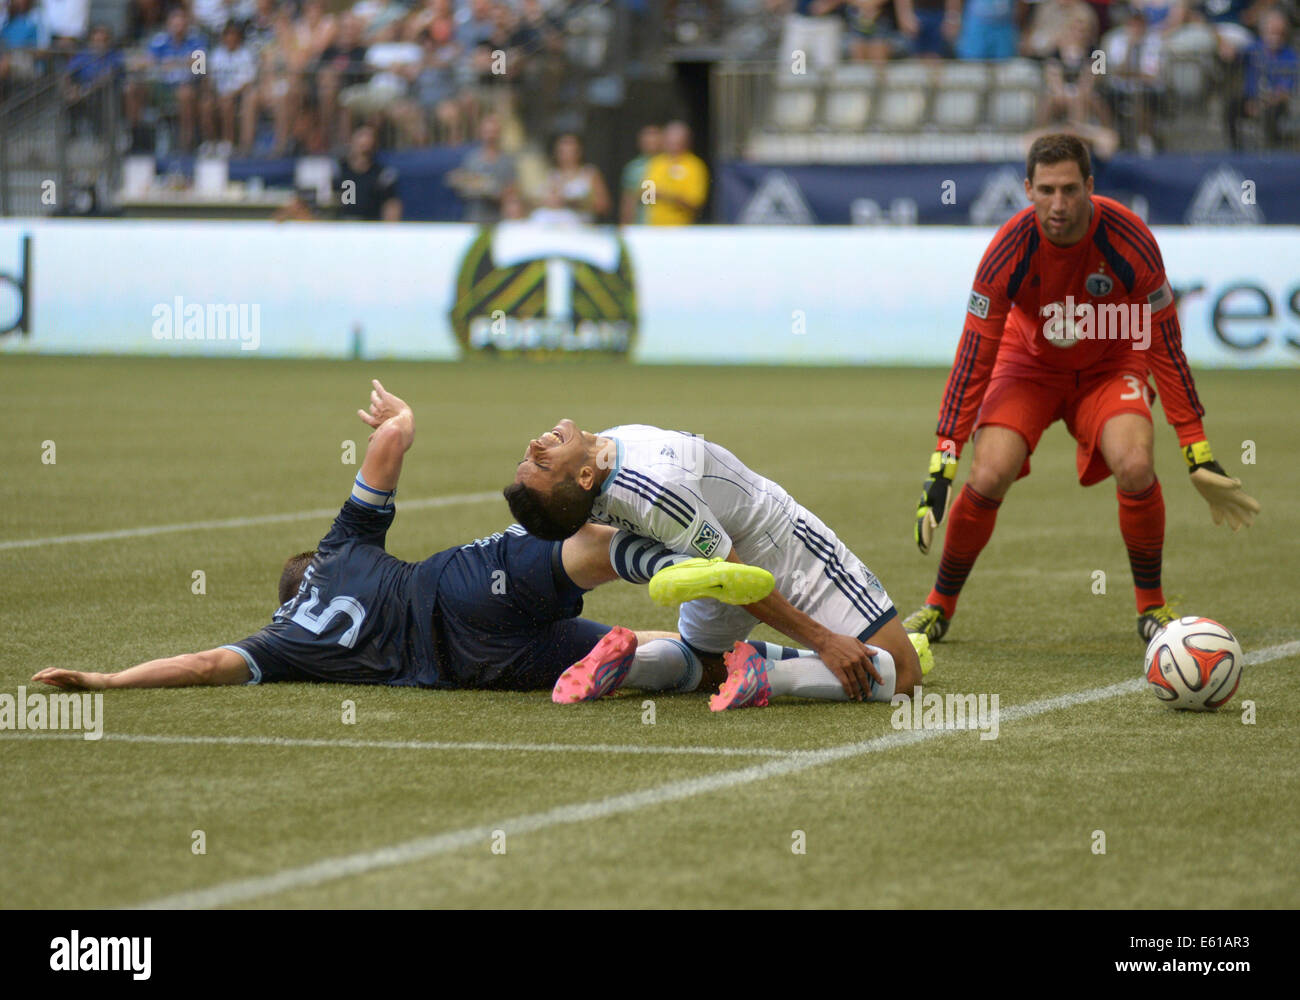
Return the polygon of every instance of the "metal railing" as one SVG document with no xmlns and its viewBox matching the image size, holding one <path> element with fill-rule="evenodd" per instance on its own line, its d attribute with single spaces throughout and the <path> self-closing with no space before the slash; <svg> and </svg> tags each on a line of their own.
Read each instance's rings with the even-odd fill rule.
<svg viewBox="0 0 1300 1000">
<path fill-rule="evenodd" d="M 83 215 L 109 210 L 120 176 L 121 157 L 118 146 L 122 95 L 121 82 L 107 77 L 85 91 L 74 87 L 64 70 L 67 60 L 57 53 L 48 57 L 45 72 L 13 93 L 0 106 L 0 216 L 32 216 L 63 214 Z"/>
</svg>

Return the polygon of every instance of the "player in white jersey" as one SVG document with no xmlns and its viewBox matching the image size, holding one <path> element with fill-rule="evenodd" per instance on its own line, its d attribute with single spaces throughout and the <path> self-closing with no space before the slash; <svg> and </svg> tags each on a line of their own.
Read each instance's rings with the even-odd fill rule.
<svg viewBox="0 0 1300 1000">
<path fill-rule="evenodd" d="M 786 694 L 842 700 L 888 700 L 896 693 L 910 693 L 923 676 L 918 649 L 928 657 L 928 647 L 905 634 L 890 598 L 875 575 L 812 513 L 800 505 L 778 484 L 750 470 L 728 450 L 697 436 L 644 425 L 623 425 L 597 434 L 581 431 L 568 419 L 529 443 L 514 482 L 505 492 L 515 518 L 536 536 L 552 539 L 566 538 L 590 520 L 622 529 L 611 544 L 611 559 L 625 578 L 634 578 L 640 550 L 647 538 L 702 560 L 700 573 L 709 572 L 707 559 L 722 559 L 761 567 L 772 572 L 777 586 L 766 599 L 740 607 L 705 599 L 683 604 L 678 629 L 688 652 L 715 678 L 727 669 L 715 709 L 766 704 L 768 697 Z M 809 649 L 795 649 L 744 640 L 761 620 Z M 652 585 L 652 596 L 670 604 L 673 594 Z"/>
</svg>

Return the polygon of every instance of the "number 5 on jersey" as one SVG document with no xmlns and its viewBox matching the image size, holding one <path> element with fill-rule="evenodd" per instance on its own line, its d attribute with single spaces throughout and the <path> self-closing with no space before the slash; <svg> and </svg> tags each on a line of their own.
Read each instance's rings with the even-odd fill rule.
<svg viewBox="0 0 1300 1000">
<path fill-rule="evenodd" d="M 351 621 L 351 626 L 338 638 L 337 643 L 346 648 L 352 648 L 359 634 L 366 615 L 364 607 L 354 598 L 347 596 L 334 597 L 323 610 L 318 614 L 313 611 L 320 602 L 318 587 L 312 586 L 309 600 L 298 607 L 291 617 L 292 621 L 316 635 L 321 635 L 339 615 L 346 615 Z"/>
</svg>

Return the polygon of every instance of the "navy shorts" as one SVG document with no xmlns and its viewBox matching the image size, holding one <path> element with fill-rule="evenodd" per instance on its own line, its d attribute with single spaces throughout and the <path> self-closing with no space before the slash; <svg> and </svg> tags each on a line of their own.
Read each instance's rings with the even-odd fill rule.
<svg viewBox="0 0 1300 1000">
<path fill-rule="evenodd" d="M 919 31 L 912 43 L 912 55 L 930 54 L 947 57 L 950 47 L 942 32 L 945 15 L 943 10 L 916 10 L 915 14 L 919 23 Z"/>
<path fill-rule="evenodd" d="M 439 578 L 435 609 L 435 625 L 442 673 L 458 687 L 518 690 L 550 689 L 563 671 L 586 654 L 612 627 L 580 618 L 584 592 L 569 580 L 560 557 L 562 543 L 539 540 L 515 524 L 504 532 L 461 546 L 449 560 Z"/>
</svg>

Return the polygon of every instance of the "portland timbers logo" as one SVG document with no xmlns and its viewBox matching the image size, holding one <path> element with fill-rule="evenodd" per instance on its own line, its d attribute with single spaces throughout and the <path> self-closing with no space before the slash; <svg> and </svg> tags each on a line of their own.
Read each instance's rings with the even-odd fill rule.
<svg viewBox="0 0 1300 1000">
<path fill-rule="evenodd" d="M 466 352 L 518 354 L 534 357 L 591 356 L 625 356 L 634 343 L 637 330 L 637 310 L 633 270 L 628 249 L 616 230 L 553 228 L 534 224 L 510 222 L 483 229 L 469 246 L 458 273 L 450 319 L 455 336 Z"/>
</svg>

